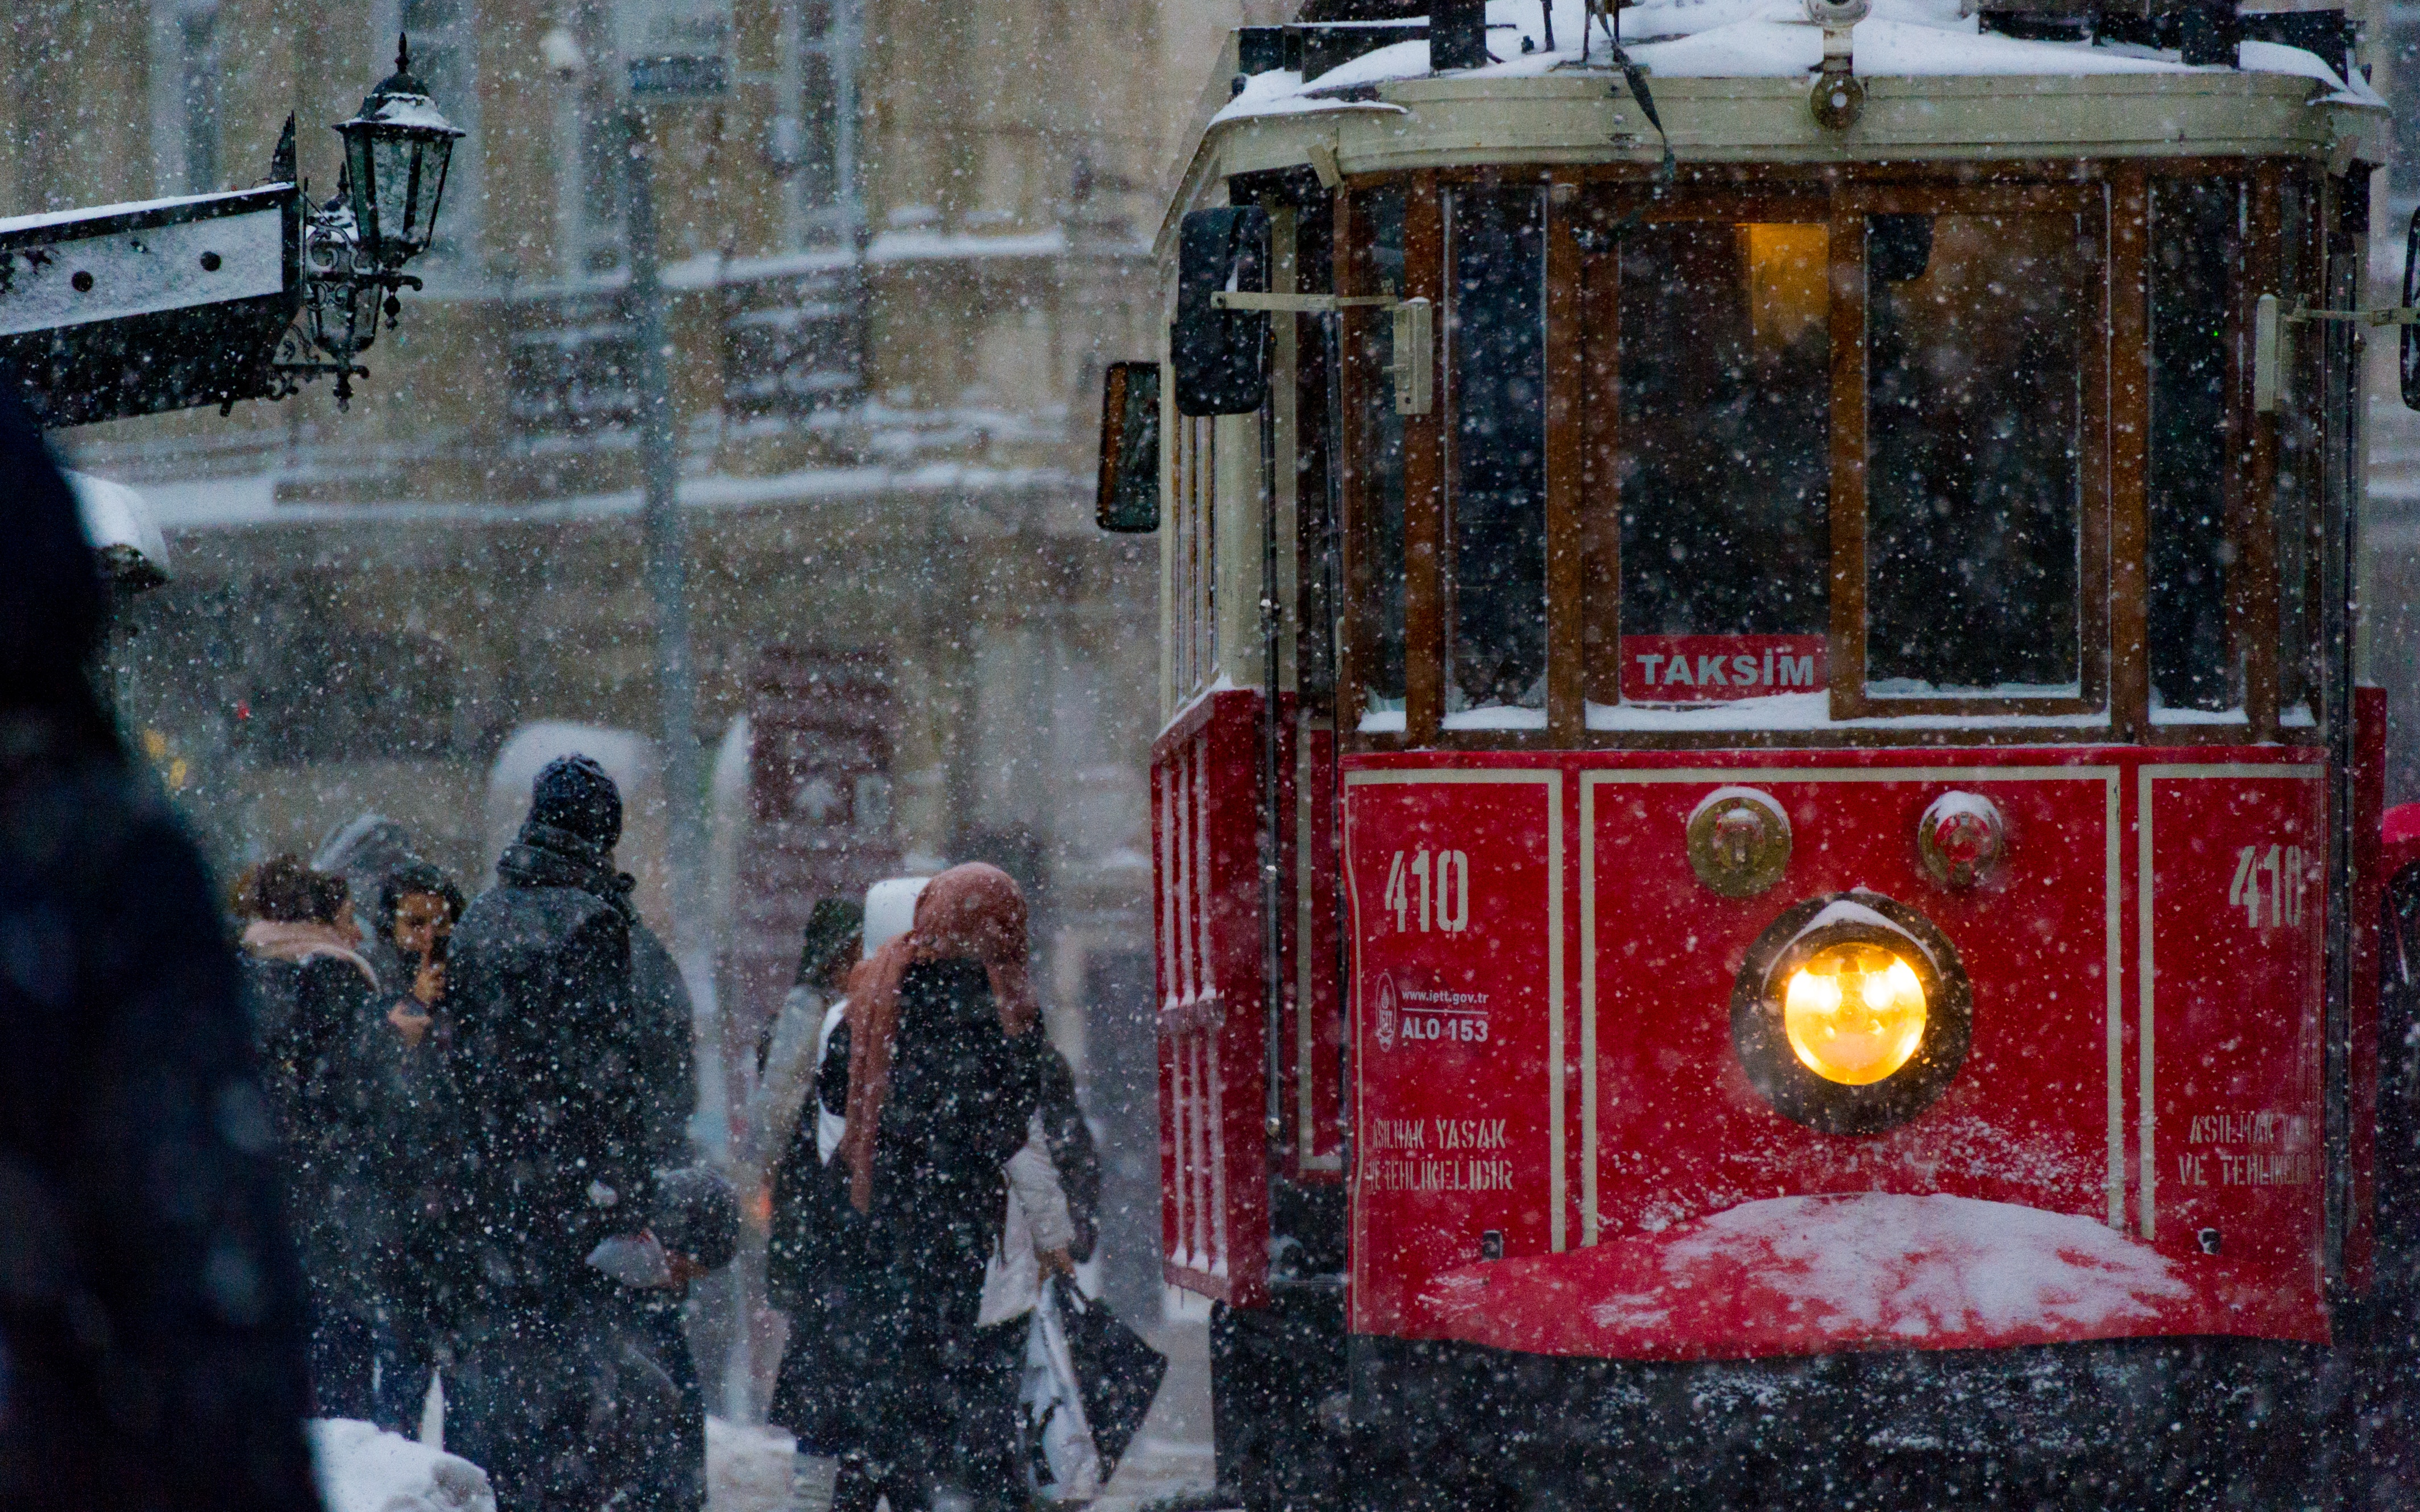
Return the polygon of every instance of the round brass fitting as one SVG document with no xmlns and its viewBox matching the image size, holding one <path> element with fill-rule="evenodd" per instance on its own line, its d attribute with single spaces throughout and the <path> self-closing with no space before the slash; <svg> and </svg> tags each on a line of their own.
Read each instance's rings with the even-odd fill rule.
<svg viewBox="0 0 2420 1512">
<path fill-rule="evenodd" d="M 1919 856 L 1928 873 L 1942 887 L 1959 891 L 1980 885 L 1999 870 L 2007 855 L 2006 825 L 1997 808 L 1988 798 L 1976 794 L 1955 791 L 1938 795 L 1925 810 L 1916 826 Z"/>
<path fill-rule="evenodd" d="M 1692 868 L 1700 882 L 1723 897 L 1745 898 L 1761 895 L 1780 881 L 1787 869 L 1792 843 L 1790 821 L 1778 802 L 1761 790 L 1729 785 L 1708 794 L 1692 811 L 1686 826 L 1686 846 Z"/>
</svg>

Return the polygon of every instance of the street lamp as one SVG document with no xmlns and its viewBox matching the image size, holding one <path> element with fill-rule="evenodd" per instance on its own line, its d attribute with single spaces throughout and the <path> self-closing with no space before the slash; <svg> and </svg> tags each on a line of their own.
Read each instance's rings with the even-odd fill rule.
<svg viewBox="0 0 2420 1512">
<path fill-rule="evenodd" d="M 288 373 L 334 372 L 339 409 L 349 404 L 352 376 L 367 376 L 352 360 L 375 341 L 380 308 L 376 291 L 384 289 L 383 312 L 391 330 L 400 311 L 397 288 L 423 288 L 422 281 L 399 269 L 430 246 L 455 141 L 465 133 L 446 120 L 421 82 L 410 73 L 408 37 L 399 37 L 396 72 L 375 87 L 354 116 L 333 126 L 345 144 L 338 195 L 310 212 L 304 231 L 305 319 L 307 341 L 334 362 L 282 363 Z"/>
<path fill-rule="evenodd" d="M 465 133 L 442 116 L 423 84 L 411 74 L 407 38 L 399 38 L 396 72 L 374 88 L 355 116 L 334 126 L 343 139 L 348 193 L 362 252 L 371 267 L 386 274 L 430 246 L 454 142 Z"/>
<path fill-rule="evenodd" d="M 239 400 L 288 398 L 310 378 L 334 375 L 341 409 L 383 313 L 391 330 L 400 311 L 396 291 L 424 285 L 401 268 L 430 247 L 454 146 L 464 133 L 446 120 L 410 68 L 407 40 L 399 39 L 396 71 L 374 89 L 354 117 L 334 125 L 346 147 L 338 194 L 315 207 L 298 170 L 294 119 L 289 116 L 273 154 L 268 181 L 251 189 L 0 219 L 0 363 L 41 425 L 55 427 L 217 404 L 225 414 Z"/>
</svg>

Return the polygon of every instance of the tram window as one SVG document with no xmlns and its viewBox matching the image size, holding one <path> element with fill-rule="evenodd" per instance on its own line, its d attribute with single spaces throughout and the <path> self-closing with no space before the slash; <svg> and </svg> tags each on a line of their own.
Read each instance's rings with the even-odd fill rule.
<svg viewBox="0 0 2420 1512">
<path fill-rule="evenodd" d="M 1363 566 L 1357 574 L 1366 603 L 1358 658 L 1364 714 L 1403 711 L 1405 691 L 1404 420 L 1396 410 L 1388 375 L 1392 366 L 1391 322 L 1384 311 L 1361 310 L 1352 316 L 1359 371 L 1357 476 L 1351 476 Z M 1404 192 L 1399 188 L 1385 188 L 1357 198 L 1354 216 L 1365 239 L 1363 292 L 1401 296 L 1404 290 Z"/>
<path fill-rule="evenodd" d="M 2153 709 L 2221 711 L 2241 706 L 2241 693 L 2227 619 L 2231 567 L 2238 550 L 2228 529 L 2230 315 L 2240 257 L 2241 189 L 2236 179 L 2211 177 L 2155 180 L 2151 193 L 2148 583 L 2148 632 Z"/>
<path fill-rule="evenodd" d="M 2079 689 L 2083 364 L 2087 334 L 2098 325 L 2086 226 L 2073 212 L 1934 216 L 1928 256 L 1905 256 L 1914 239 L 1869 237 L 1868 250 L 1868 693 L 1885 697 L 1944 692 L 2074 697 Z"/>
<path fill-rule="evenodd" d="M 1828 228 L 1822 224 L 1695 222 L 1650 224 L 1624 239 L 1619 278 L 1621 586 L 1621 631 L 1630 636 L 1823 634 L 1827 629 L 1830 350 Z"/>
<path fill-rule="evenodd" d="M 1449 278 L 1446 335 L 1452 410 L 1449 551 L 1448 713 L 1487 706 L 1544 707 L 1545 661 L 1544 335 L 1545 302 L 1544 193 L 1537 187 L 1453 190 L 1447 217 Z"/>
</svg>

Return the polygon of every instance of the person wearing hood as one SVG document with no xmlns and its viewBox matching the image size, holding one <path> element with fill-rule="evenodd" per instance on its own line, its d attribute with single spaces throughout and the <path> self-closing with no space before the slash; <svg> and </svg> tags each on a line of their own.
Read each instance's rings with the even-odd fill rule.
<svg viewBox="0 0 2420 1512">
<path fill-rule="evenodd" d="M 382 1004 L 377 974 L 364 955 L 346 881 L 286 855 L 273 857 L 253 870 L 242 942 L 261 1014 L 258 1034 L 279 1129 L 287 1155 L 309 1288 L 313 1398 L 319 1415 L 366 1419 L 371 1411 L 379 1274 L 383 1249 L 374 1212 L 377 1135 L 355 1054 L 355 1041 Z"/>
<path fill-rule="evenodd" d="M 649 1039 L 633 981 L 633 921 L 627 884 L 612 864 L 622 825 L 622 800 L 612 779 L 592 758 L 570 755 L 549 764 L 535 779 L 528 818 L 497 864 L 498 884 L 471 903 L 452 935 L 448 1001 L 455 1022 L 455 1079 L 463 1151 L 457 1178 L 457 1295 L 448 1306 L 458 1354 L 447 1379 L 447 1446 L 487 1468 L 504 1512 L 611 1497 L 590 1431 L 599 1381 L 613 1378 L 643 1324 L 623 1286 L 589 1262 L 608 1239 L 640 1242 L 655 1203 L 649 1091 L 638 1072 Z"/>
<path fill-rule="evenodd" d="M 867 1478 L 901 1512 L 928 1507 L 946 1483 L 982 1506 L 1015 1504 L 1023 1482 L 1014 1450 L 1016 1365 L 982 1329 L 986 1274 L 1005 1240 L 1013 1189 L 1040 1273 L 1071 1273 L 1067 1212 L 1047 1156 L 1016 1164 L 1036 1139 L 1044 1079 L 1038 1004 L 1027 971 L 1027 907 L 1015 881 L 995 867 L 970 862 L 937 875 L 917 901 L 913 927 L 863 962 L 850 979 L 845 1131 L 831 1157 L 852 1210 L 866 1218 L 871 1272 L 844 1331 L 856 1437 L 868 1455 Z"/>
<path fill-rule="evenodd" d="M 103 627 L 104 596 L 70 492 L 19 404 L 0 386 L 0 529 L 8 540 L 8 569 L 0 575 L 0 914 L 11 945 L 0 981 L 0 1031 L 12 1052 L 0 1064 L 0 1505 L 21 1512 L 132 1506 L 164 1512 L 315 1512 L 319 1504 L 302 1424 L 308 1409 L 302 1273 L 287 1234 L 275 1123 L 260 1080 L 242 980 L 206 865 L 163 795 L 132 763 L 87 676 Z"/>
</svg>

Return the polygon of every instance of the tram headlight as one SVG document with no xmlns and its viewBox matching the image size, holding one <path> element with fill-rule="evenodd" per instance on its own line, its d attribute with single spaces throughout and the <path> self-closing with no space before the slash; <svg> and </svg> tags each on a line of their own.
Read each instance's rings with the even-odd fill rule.
<svg viewBox="0 0 2420 1512">
<path fill-rule="evenodd" d="M 1922 912 L 1878 894 L 1860 889 L 1807 900 L 1783 911 L 1747 949 L 1733 990 L 1733 1045 L 1750 1084 L 1784 1117 L 1827 1134 L 1879 1133 L 1913 1119 L 1945 1092 L 1963 1064 L 1972 1035 L 1972 989 L 1955 946 Z"/>
<path fill-rule="evenodd" d="M 1792 1049 L 1804 1065 L 1830 1082 L 1861 1087 L 1883 1080 L 1903 1067 L 1921 1042 L 1927 1017 L 1926 995 L 1914 968 L 1905 958 L 1881 946 L 1854 942 L 1825 947 L 1790 975 L 1783 991 L 1784 1028 Z"/>
</svg>

